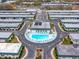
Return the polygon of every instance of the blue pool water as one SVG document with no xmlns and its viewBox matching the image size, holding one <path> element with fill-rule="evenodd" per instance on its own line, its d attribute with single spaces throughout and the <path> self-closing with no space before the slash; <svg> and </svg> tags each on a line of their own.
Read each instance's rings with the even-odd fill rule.
<svg viewBox="0 0 79 59">
<path fill-rule="evenodd" d="M 33 34 L 32 37 L 34 39 L 42 40 L 47 39 L 50 37 L 47 35 L 35 34 Z"/>
</svg>

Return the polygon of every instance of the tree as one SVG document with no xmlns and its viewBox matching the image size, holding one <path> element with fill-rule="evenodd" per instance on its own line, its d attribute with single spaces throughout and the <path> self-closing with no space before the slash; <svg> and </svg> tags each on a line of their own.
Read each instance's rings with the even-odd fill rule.
<svg viewBox="0 0 79 59">
<path fill-rule="evenodd" d="M 55 57 L 55 59 L 59 59 L 58 58 L 57 48 L 55 46 L 53 53 Z"/>
<path fill-rule="evenodd" d="M 4 58 L 7 59 L 7 57 Z"/>
<path fill-rule="evenodd" d="M 37 6 L 41 5 L 41 0 L 35 0 L 34 5 Z"/>
<path fill-rule="evenodd" d="M 51 0 L 47 0 L 47 2 L 51 2 Z"/>
<path fill-rule="evenodd" d="M 73 44 L 73 43 L 68 35 L 67 38 L 66 36 L 63 40 L 63 43 L 61 44 Z"/>
<path fill-rule="evenodd" d="M 11 59 L 11 57 L 8 57 L 8 59 Z"/>
<path fill-rule="evenodd" d="M 13 32 L 11 40 L 12 39 L 16 38 L 15 37 L 15 34 Z"/>
</svg>

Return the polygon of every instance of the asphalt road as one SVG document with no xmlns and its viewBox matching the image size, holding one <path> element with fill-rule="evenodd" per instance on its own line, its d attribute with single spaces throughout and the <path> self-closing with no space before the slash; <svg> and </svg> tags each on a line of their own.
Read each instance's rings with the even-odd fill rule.
<svg viewBox="0 0 79 59">
<path fill-rule="evenodd" d="M 51 53 L 50 53 L 52 48 L 54 48 L 61 40 L 61 38 L 67 36 L 69 34 L 65 32 L 63 32 L 61 31 L 58 25 L 59 20 L 57 19 L 51 22 L 55 23 L 54 24 L 57 32 L 57 36 L 55 40 L 51 42 L 45 43 L 40 44 L 42 43 L 34 43 L 27 40 L 24 35 L 25 35 L 25 32 L 28 27 L 29 23 L 25 21 L 24 20 L 25 24 L 22 29 L 21 31 L 15 31 L 15 33 L 19 38 L 23 45 L 25 45 L 28 49 L 28 56 L 24 59 L 34 59 L 35 53 L 36 48 L 43 48 L 44 50 L 43 59 L 52 59 Z M 42 11 L 40 12 L 42 13 L 37 13 L 37 17 L 35 17 L 39 19 L 37 20 L 45 21 L 49 21 L 47 16 L 48 16 L 46 12 Z M 62 37 L 60 37 L 61 35 Z"/>
</svg>

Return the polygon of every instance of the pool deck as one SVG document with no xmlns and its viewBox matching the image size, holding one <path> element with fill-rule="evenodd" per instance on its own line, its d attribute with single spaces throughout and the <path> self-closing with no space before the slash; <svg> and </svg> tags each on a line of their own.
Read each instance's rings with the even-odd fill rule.
<svg viewBox="0 0 79 59">
<path fill-rule="evenodd" d="M 31 33 L 31 29 L 29 33 L 28 30 L 26 30 L 25 35 L 26 39 L 32 42 L 37 43 L 47 43 L 52 41 L 56 38 L 57 34 L 56 32 L 51 34 L 49 33 L 50 34 L 46 33 Z M 38 38 L 38 36 L 39 36 L 39 37 Z"/>
</svg>

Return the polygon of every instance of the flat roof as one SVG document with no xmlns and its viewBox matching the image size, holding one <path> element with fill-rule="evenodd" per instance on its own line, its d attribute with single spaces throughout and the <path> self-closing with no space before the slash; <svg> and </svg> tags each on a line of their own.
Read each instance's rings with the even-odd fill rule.
<svg viewBox="0 0 79 59">
<path fill-rule="evenodd" d="M 61 6 L 62 5 L 69 6 L 78 4 L 79 2 L 49 2 L 45 3 L 42 3 L 43 6 L 54 6 L 52 5 Z"/>
<path fill-rule="evenodd" d="M 13 14 L 16 15 L 14 14 L 19 15 L 17 14 L 22 15 L 32 15 L 36 14 L 31 12 L 23 13 L 18 13 L 16 12 L 12 13 L 8 12 L 4 13 L 0 12 L 0 15 L 6 14 L 5 15 L 9 14 Z"/>
<path fill-rule="evenodd" d="M 79 17 L 79 15 L 60 15 L 56 14 L 58 15 L 49 15 L 49 17 L 52 17 L 50 18 L 55 17 Z"/>
<path fill-rule="evenodd" d="M 63 23 L 64 27 L 67 28 L 74 28 L 72 29 L 76 28 L 79 28 L 79 23 Z"/>
<path fill-rule="evenodd" d="M 13 32 L 0 32 L 0 39 L 6 39 L 10 37 L 12 33 Z"/>
<path fill-rule="evenodd" d="M 49 17 L 53 18 L 51 17 L 78 17 L 79 15 L 79 10 L 49 10 L 47 11 L 49 15 Z"/>
<path fill-rule="evenodd" d="M 15 3 L 17 1 L 5 1 L 7 2 L 3 2 L 6 3 Z"/>
<path fill-rule="evenodd" d="M 11 28 L 9 27 L 14 28 L 12 27 L 16 28 L 22 23 L 0 23 L 0 28 Z"/>
<path fill-rule="evenodd" d="M 79 13 L 47 13 L 50 15 L 79 15 Z"/>
<path fill-rule="evenodd" d="M 6 54 L 6 55 L 11 53 L 12 54 L 17 54 L 19 51 L 22 44 L 20 43 L 0 43 L 0 55 L 1 53 L 4 54 L 2 53 Z"/>
<path fill-rule="evenodd" d="M 19 22 L 17 23 L 24 21 L 21 19 L 0 19 L 0 22 L 4 23 L 5 22 L 11 22 L 13 23 L 16 22 L 14 23 Z"/>
<path fill-rule="evenodd" d="M 75 56 L 78 56 L 79 58 L 79 46 L 75 47 L 72 45 L 57 45 L 57 47 L 58 55 L 62 57 L 64 56 L 68 57 L 69 56 L 73 56 L 71 57 Z"/>
<path fill-rule="evenodd" d="M 34 21 L 31 27 L 31 29 L 51 29 L 50 26 L 50 22 L 41 22 L 41 25 L 35 25 L 36 21 L 35 23 Z"/>
<path fill-rule="evenodd" d="M 49 4 L 45 3 L 45 5 L 43 2 L 42 6 L 53 6 L 57 5 L 58 6 L 62 6 L 63 5 L 68 6 L 69 4 L 57 3 Z"/>
<path fill-rule="evenodd" d="M 30 17 L 34 17 L 36 15 L 30 15 L 18 14 L 0 14 L 0 17 L 26 17 L 26 18 Z"/>
<path fill-rule="evenodd" d="M 19 10 L 0 10 L 0 13 L 36 13 L 36 11 L 27 11 L 27 9 L 21 9 Z"/>
<path fill-rule="evenodd" d="M 78 14 L 79 10 L 49 10 L 46 12 L 77 12 Z"/>
<path fill-rule="evenodd" d="M 79 40 L 79 33 L 70 33 L 69 36 L 70 36 L 72 40 Z"/>
<path fill-rule="evenodd" d="M 61 22 L 70 23 L 76 23 L 74 22 L 79 23 L 79 19 L 61 19 Z"/>
</svg>

